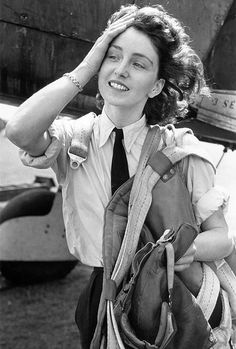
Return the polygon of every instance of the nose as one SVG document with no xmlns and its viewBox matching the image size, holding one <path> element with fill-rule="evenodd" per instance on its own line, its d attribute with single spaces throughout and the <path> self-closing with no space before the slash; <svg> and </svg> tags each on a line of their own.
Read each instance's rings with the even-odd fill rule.
<svg viewBox="0 0 236 349">
<path fill-rule="evenodd" d="M 124 62 L 121 62 L 116 68 L 114 72 L 117 77 L 122 77 L 127 78 L 129 74 L 128 69 L 128 64 Z"/>
</svg>

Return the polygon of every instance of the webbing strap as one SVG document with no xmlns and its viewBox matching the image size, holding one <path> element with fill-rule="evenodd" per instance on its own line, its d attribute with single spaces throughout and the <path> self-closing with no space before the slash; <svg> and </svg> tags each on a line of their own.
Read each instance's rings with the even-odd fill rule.
<svg viewBox="0 0 236 349">
<path fill-rule="evenodd" d="M 235 321 L 236 317 L 236 277 L 233 271 L 228 263 L 223 259 L 223 260 L 214 261 L 217 268 L 216 273 L 220 281 L 221 286 L 226 290 L 229 298 L 231 309 L 232 317 Z"/>
<path fill-rule="evenodd" d="M 167 281 L 169 297 L 169 304 L 171 308 L 172 302 L 172 298 L 174 279 L 174 272 L 175 256 L 174 249 L 172 243 L 167 243 L 166 247 L 165 245 L 167 260 Z"/>
<path fill-rule="evenodd" d="M 201 308 L 202 312 L 208 321 L 215 307 L 220 290 L 220 283 L 218 278 L 213 270 L 205 263 L 203 263 L 203 278 L 201 287 L 197 297 L 197 302 Z"/>
<path fill-rule="evenodd" d="M 169 171 L 173 166 L 173 164 L 169 159 L 163 152 L 159 151 L 158 151 L 152 156 L 151 156 L 147 163 L 147 164 L 151 166 L 153 170 L 159 174 L 161 178 L 167 171 Z"/>
<path fill-rule="evenodd" d="M 134 179 L 131 192 L 130 195 L 129 208 L 130 208 L 133 202 L 134 197 L 136 193 L 136 189 L 140 186 L 140 179 L 143 174 L 144 171 L 148 161 L 151 155 L 155 153 L 158 150 L 161 139 L 161 133 L 160 128 L 157 126 L 149 129 L 145 140 L 142 149 L 139 161 L 138 166 Z"/>
<path fill-rule="evenodd" d="M 71 168 L 75 170 L 79 167 L 80 163 L 81 163 L 87 159 L 89 146 L 92 132 L 96 115 L 97 114 L 91 113 L 85 115 L 77 120 L 76 121 L 76 126 L 74 130 L 73 131 L 73 135 L 72 139 L 71 144 L 68 150 L 68 154 L 70 158 L 70 164 Z"/>
<path fill-rule="evenodd" d="M 116 297 L 117 287 L 115 281 L 111 279 L 106 279 L 106 281 L 103 287 L 104 287 L 104 298 L 107 300 L 114 301 Z"/>
</svg>

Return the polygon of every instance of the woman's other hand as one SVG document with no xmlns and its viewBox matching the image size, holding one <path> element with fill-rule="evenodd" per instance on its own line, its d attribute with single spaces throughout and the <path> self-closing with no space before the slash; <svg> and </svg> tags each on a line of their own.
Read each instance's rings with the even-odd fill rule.
<svg viewBox="0 0 236 349">
<path fill-rule="evenodd" d="M 184 270 L 190 266 L 193 262 L 195 258 L 196 251 L 196 247 L 194 241 L 190 246 L 186 252 L 175 264 L 175 270 L 176 272 L 180 272 Z"/>
</svg>

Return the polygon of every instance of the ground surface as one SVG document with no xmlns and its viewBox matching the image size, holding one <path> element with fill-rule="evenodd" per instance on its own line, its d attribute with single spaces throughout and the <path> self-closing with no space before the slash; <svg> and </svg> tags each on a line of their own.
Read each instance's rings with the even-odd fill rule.
<svg viewBox="0 0 236 349">
<path fill-rule="evenodd" d="M 0 294 L 0 349 L 80 349 L 79 334 L 74 319 L 74 314 L 79 293 L 90 275 L 90 268 L 78 264 L 64 279 L 30 286 L 21 286 L 7 285 L 2 277 L 0 277 L 0 283 L 1 287 Z"/>
</svg>

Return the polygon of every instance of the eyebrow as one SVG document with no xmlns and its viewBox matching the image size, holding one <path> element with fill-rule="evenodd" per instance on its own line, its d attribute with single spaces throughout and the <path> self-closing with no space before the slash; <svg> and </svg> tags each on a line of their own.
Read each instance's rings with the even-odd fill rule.
<svg viewBox="0 0 236 349">
<path fill-rule="evenodd" d="M 136 52 L 138 53 L 133 53 L 134 56 L 136 56 L 147 59 L 151 64 L 152 66 L 153 64 L 153 62 L 150 58 L 143 54 Z M 122 51 L 122 48 L 120 46 L 112 44 L 110 47 L 112 47 L 121 51 Z"/>
</svg>

